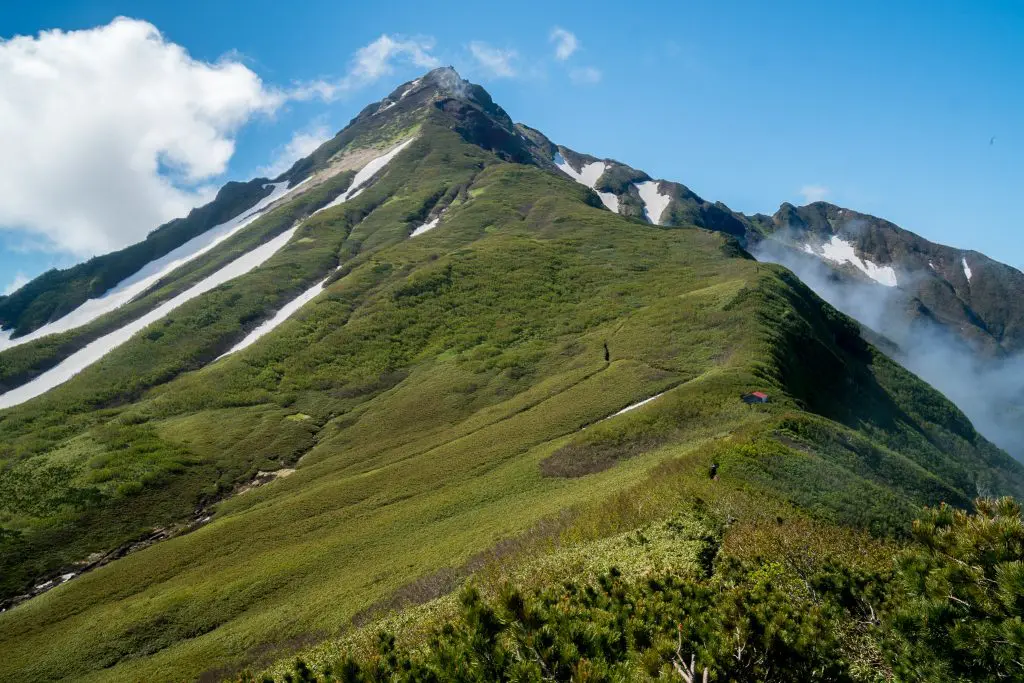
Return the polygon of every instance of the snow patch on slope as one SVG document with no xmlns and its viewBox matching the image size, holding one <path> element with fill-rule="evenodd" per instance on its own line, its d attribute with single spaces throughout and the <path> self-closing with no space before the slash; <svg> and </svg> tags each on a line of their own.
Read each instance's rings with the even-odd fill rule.
<svg viewBox="0 0 1024 683">
<path fill-rule="evenodd" d="M 586 165 L 578 172 L 574 169 L 560 153 L 556 152 L 553 161 L 558 168 L 575 180 L 591 189 L 593 189 L 607 168 L 607 164 L 603 162 L 593 162 Z M 618 213 L 619 204 L 618 197 L 612 193 L 604 192 L 596 192 L 603 203 L 611 212 Z"/>
<path fill-rule="evenodd" d="M 965 257 L 962 257 L 962 261 L 963 271 L 968 281 L 970 281 L 972 277 L 972 272 L 967 262 Z"/>
<path fill-rule="evenodd" d="M 187 302 L 211 290 L 260 266 L 286 245 L 296 231 L 296 226 L 234 260 L 181 294 L 167 301 L 140 318 L 90 343 L 54 367 L 27 383 L 0 395 L 0 408 L 8 408 L 36 397 L 65 382 L 127 341 L 137 333 Z"/>
<path fill-rule="evenodd" d="M 593 162 L 583 166 L 579 174 L 578 181 L 583 184 L 592 189 L 594 188 L 597 182 L 606 170 L 606 164 L 602 162 Z"/>
<path fill-rule="evenodd" d="M 553 161 L 557 167 L 578 182 L 592 189 L 593 189 L 599 179 L 604 172 L 606 165 L 604 162 L 592 162 L 582 167 L 581 171 L 576 171 L 572 166 L 560 153 L 556 152 Z"/>
<path fill-rule="evenodd" d="M 225 266 L 199 283 L 136 320 L 94 341 L 35 379 L 0 396 L 0 409 L 13 406 L 35 397 L 63 383 L 125 342 L 138 332 L 188 301 L 262 264 L 287 243 L 298 227 L 296 226 L 267 243 L 258 247 Z M 410 138 L 386 153 L 368 162 L 354 176 L 349 189 L 321 210 L 343 203 L 362 192 L 367 182 L 416 138 Z M 301 183 L 288 190 L 282 190 L 283 183 L 278 183 L 271 194 L 247 212 L 228 223 L 236 223 L 231 234 L 239 230 L 256 218 L 256 214 L 268 205 L 295 190 Z M 189 260 L 210 249 L 229 235 L 210 243 L 203 251 L 190 255 Z M 265 334 L 278 325 L 279 321 L 259 335 Z M 181 261 L 167 268 L 172 269 L 187 261 Z M 285 318 L 300 307 L 301 303 L 288 313 Z M 14 341 L 23 344 L 27 336 Z M 0 350 L 4 349 L 0 335 Z M 139 275 L 140 271 L 124 282 Z M 150 284 L 160 278 L 156 276 Z"/>
<path fill-rule="evenodd" d="M 619 202 L 618 198 L 615 194 L 607 192 L 596 192 L 604 205 L 613 213 L 618 213 L 619 209 Z"/>
<path fill-rule="evenodd" d="M 401 143 L 388 152 L 371 160 L 358 171 L 353 178 L 347 190 L 326 205 L 315 211 L 312 215 L 341 204 L 355 197 L 363 191 L 367 182 L 390 162 L 396 156 L 416 139 L 413 137 Z"/>
<path fill-rule="evenodd" d="M 421 81 L 419 78 L 411 82 L 410 86 L 401 94 L 399 100 L 405 97 L 409 94 L 418 86 Z"/>
<path fill-rule="evenodd" d="M 228 351 L 217 358 L 218 360 L 246 348 L 276 328 L 324 290 L 329 278 L 326 278 L 315 285 L 311 287 L 294 299 L 286 304 L 270 319 L 262 323 L 251 331 L 247 336 Z"/>
<path fill-rule="evenodd" d="M 150 262 L 100 296 L 86 301 L 68 314 L 25 335 L 11 339 L 12 330 L 0 330 L 0 351 L 50 335 L 68 331 L 85 325 L 101 316 L 127 304 L 176 269 L 206 253 L 256 220 L 267 206 L 293 192 L 307 180 L 303 180 L 291 189 L 287 188 L 288 181 L 266 185 L 274 187 L 272 191 L 251 208 L 228 221 L 213 227 L 176 248 L 165 255 Z"/>
<path fill-rule="evenodd" d="M 821 256 L 835 263 L 849 263 L 873 280 L 885 286 L 896 287 L 898 283 L 894 269 L 890 266 L 880 266 L 868 260 L 861 259 L 856 253 L 853 245 L 834 234 L 829 241 L 821 246 Z"/>
<path fill-rule="evenodd" d="M 578 182 L 581 182 L 580 175 L 567 161 L 562 155 L 561 153 L 556 151 L 553 160 L 554 164 L 561 170 Z"/>
<path fill-rule="evenodd" d="M 649 222 L 656 225 L 660 225 L 662 216 L 670 201 L 670 196 L 661 194 L 658 191 L 660 182 L 656 181 L 645 181 L 640 183 L 634 184 L 644 204 L 644 213 Z"/>
<path fill-rule="evenodd" d="M 437 226 L 439 223 L 440 215 L 432 220 L 418 227 L 411 233 L 409 237 L 415 237 L 425 233 Z"/>
</svg>

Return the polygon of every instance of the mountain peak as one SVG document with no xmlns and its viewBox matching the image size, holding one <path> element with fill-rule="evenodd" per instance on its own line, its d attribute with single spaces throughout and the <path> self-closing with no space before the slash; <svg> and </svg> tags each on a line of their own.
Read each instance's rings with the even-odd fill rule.
<svg viewBox="0 0 1024 683">
<path fill-rule="evenodd" d="M 418 95 L 417 101 L 421 103 L 425 101 L 449 98 L 467 101 L 488 108 L 496 106 L 485 89 L 465 79 L 451 66 L 443 66 L 431 70 L 416 79 L 401 84 L 378 104 L 396 103 L 412 95 Z"/>
<path fill-rule="evenodd" d="M 432 70 L 425 74 L 420 80 L 434 85 L 439 89 L 455 96 L 465 97 L 469 88 L 472 84 L 467 80 L 462 78 L 453 66 L 444 66 Z"/>
</svg>

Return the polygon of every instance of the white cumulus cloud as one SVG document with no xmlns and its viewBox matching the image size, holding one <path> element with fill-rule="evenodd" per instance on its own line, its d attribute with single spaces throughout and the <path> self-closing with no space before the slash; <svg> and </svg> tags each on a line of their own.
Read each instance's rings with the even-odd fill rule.
<svg viewBox="0 0 1024 683">
<path fill-rule="evenodd" d="M 555 55 L 556 59 L 563 61 L 569 58 L 579 47 L 579 41 L 573 33 L 559 27 L 555 27 L 550 34 L 550 41 L 555 44 Z"/>
<path fill-rule="evenodd" d="M 104 27 L 68 32 L 57 30 L 0 41 L 0 226 L 34 233 L 55 248 L 82 256 L 103 252 L 132 243 L 160 224 L 208 198 L 210 192 L 195 185 L 224 171 L 234 151 L 234 133 L 255 114 L 273 112 L 284 101 L 284 94 L 265 86 L 257 75 L 237 61 L 203 62 L 192 59 L 183 48 L 167 40 L 148 22 L 119 18 Z"/>
<path fill-rule="evenodd" d="M 518 57 L 516 50 L 495 48 L 481 41 L 474 41 L 469 44 L 469 49 L 474 59 L 481 68 L 490 75 L 499 78 L 512 78 L 518 74 L 514 64 Z"/>
<path fill-rule="evenodd" d="M 369 44 L 357 50 L 352 59 L 347 74 L 338 80 L 323 80 L 299 86 L 289 94 L 296 99 L 304 99 L 312 97 L 321 97 L 325 99 L 332 99 L 345 93 L 373 83 L 383 77 L 394 73 L 395 63 L 405 63 L 419 68 L 428 69 L 440 66 L 440 61 L 431 54 L 435 44 L 433 38 L 407 38 L 384 34 Z"/>
<path fill-rule="evenodd" d="M 235 135 L 254 116 L 271 115 L 290 99 L 331 98 L 369 84 L 391 73 L 396 64 L 407 63 L 423 68 L 437 66 L 432 40 L 383 35 L 356 52 L 345 75 L 335 80 L 295 85 L 288 89 L 269 86 L 235 56 L 210 63 L 192 58 L 183 47 L 169 41 L 149 22 L 120 17 L 101 27 L 74 31 L 55 30 L 0 40 L 0 230 L 50 250 L 84 257 L 113 250 L 138 241 L 157 226 L 213 198 L 217 176 L 225 172 L 235 149 Z M 325 132 L 304 130 L 278 152 L 281 165 L 311 150 Z"/>
<path fill-rule="evenodd" d="M 595 84 L 600 82 L 602 78 L 602 73 L 599 69 L 592 67 L 581 67 L 572 69 L 569 73 L 570 78 L 574 83 L 586 85 Z"/>
<path fill-rule="evenodd" d="M 259 169 L 259 173 L 269 178 L 275 178 L 290 168 L 294 162 L 309 155 L 331 137 L 330 129 L 323 125 L 317 125 L 304 130 L 296 131 L 287 143 L 274 151 L 273 160 L 270 164 Z"/>
<path fill-rule="evenodd" d="M 829 188 L 821 185 L 813 184 L 805 185 L 800 188 L 799 193 L 804 199 L 805 203 L 812 203 L 824 200 L 830 193 Z"/>
</svg>

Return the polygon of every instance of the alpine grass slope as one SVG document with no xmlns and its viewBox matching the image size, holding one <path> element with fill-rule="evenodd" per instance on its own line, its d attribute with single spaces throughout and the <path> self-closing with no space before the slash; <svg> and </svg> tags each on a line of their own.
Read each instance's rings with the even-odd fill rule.
<svg viewBox="0 0 1024 683">
<path fill-rule="evenodd" d="M 269 667 L 268 676 L 351 680 L 541 678 L 584 680 L 675 675 L 691 653 L 718 679 L 863 679 L 925 661 L 920 676 L 959 670 L 946 647 L 914 632 L 912 607 L 891 642 L 873 609 L 939 597 L 880 594 L 910 543 L 911 521 L 925 504 L 971 508 L 974 497 L 1024 493 L 1024 468 L 983 437 L 951 402 L 863 339 L 859 327 L 782 267 L 755 261 L 744 248 L 766 224 L 625 167 L 578 155 L 511 120 L 484 90 L 441 68 L 400 87 L 279 178 L 226 187 L 212 204 L 158 230 L 140 245 L 43 277 L 0 304 L 14 339 L 53 324 L 52 332 L 0 352 L 5 395 L 39 381 L 97 341 L 116 335 L 65 378 L 0 414 L 0 680 L 220 680 Z M 60 319 L 141 273 L 159 274 L 143 292 L 79 325 L 60 327 Z M 155 266 L 210 229 L 223 238 L 166 272 Z M 578 630 L 604 619 L 623 642 Z M 771 396 L 767 404 L 747 405 L 740 397 L 756 389 Z M 621 623 L 623 604 L 653 604 Z M 233 232 L 223 226 L 247 212 L 252 220 Z M 746 627 L 712 608 L 730 604 Z M 469 576 L 476 588 L 453 593 Z"/>
<path fill-rule="evenodd" d="M 870 335 L 889 355 L 940 390 L 966 414 L 984 435 L 1021 460 L 1024 454 L 1024 273 L 981 254 L 932 243 L 887 221 L 820 201 L 800 208 L 785 202 L 773 216 L 740 214 L 719 202 L 712 204 L 679 183 L 653 179 L 643 172 L 611 159 L 601 160 L 552 143 L 538 133 L 537 137 L 550 149 L 560 170 L 596 191 L 604 205 L 614 212 L 664 226 L 698 226 L 732 235 L 759 260 L 788 266 L 821 297 L 862 324 Z"/>
</svg>

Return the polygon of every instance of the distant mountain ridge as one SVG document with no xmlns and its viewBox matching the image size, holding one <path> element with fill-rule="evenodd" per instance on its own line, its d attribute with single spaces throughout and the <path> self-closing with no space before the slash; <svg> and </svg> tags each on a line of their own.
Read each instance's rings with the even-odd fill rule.
<svg viewBox="0 0 1024 683">
<path fill-rule="evenodd" d="M 850 245 L 859 257 L 893 269 L 897 285 L 913 296 L 919 304 L 918 313 L 960 333 L 968 341 L 995 356 L 1024 351 L 1024 273 L 978 252 L 961 250 L 932 242 L 883 219 L 822 202 L 817 202 L 800 208 L 787 203 L 771 218 L 776 228 L 775 238 L 805 250 L 810 245 L 815 255 L 820 255 L 820 245 L 836 238 Z M 833 260 L 838 266 L 843 267 L 843 261 Z"/>
<path fill-rule="evenodd" d="M 784 202 L 773 216 L 741 214 L 718 202 L 708 202 L 681 183 L 651 178 L 648 174 L 612 159 L 601 159 L 560 146 L 550 146 L 568 165 L 562 169 L 579 181 L 579 172 L 600 164 L 604 166 L 584 183 L 618 205 L 618 213 L 666 226 L 694 225 L 732 235 L 751 250 L 767 239 L 810 253 L 850 275 L 868 278 L 866 264 L 893 270 L 885 273 L 914 299 L 918 314 L 944 326 L 989 355 L 1009 355 L 1024 350 L 1024 273 L 977 252 L 948 247 L 927 240 L 884 219 L 819 201 L 800 208 Z M 854 258 L 835 255 L 830 259 L 819 247 L 832 241 L 833 236 L 852 248 Z M 660 197 L 661 203 L 652 203 L 657 215 L 651 216 L 647 208 L 653 197 Z M 642 196 L 641 188 L 647 190 L 648 201 Z M 862 267 L 854 265 L 855 259 L 861 259 Z"/>
</svg>

